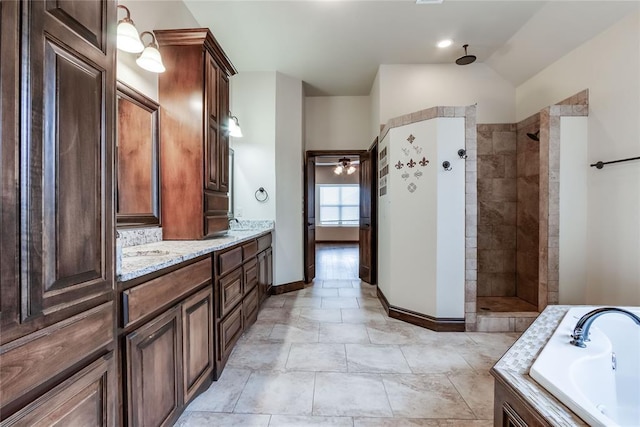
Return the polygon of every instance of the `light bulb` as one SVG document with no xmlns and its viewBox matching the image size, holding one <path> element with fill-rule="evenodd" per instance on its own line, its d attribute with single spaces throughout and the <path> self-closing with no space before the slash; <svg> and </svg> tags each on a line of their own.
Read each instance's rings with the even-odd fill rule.
<svg viewBox="0 0 640 427">
<path fill-rule="evenodd" d="M 352 174 L 356 171 L 356 170 L 355 166 L 349 166 L 349 168 L 347 170 L 347 174 L 351 175 Z"/>
</svg>

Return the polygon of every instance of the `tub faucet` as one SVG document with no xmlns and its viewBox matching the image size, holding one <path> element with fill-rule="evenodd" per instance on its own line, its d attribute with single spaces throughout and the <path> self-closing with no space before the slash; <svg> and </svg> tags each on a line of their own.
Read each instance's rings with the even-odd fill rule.
<svg viewBox="0 0 640 427">
<path fill-rule="evenodd" d="M 589 330 L 595 319 L 604 314 L 609 313 L 616 313 L 623 314 L 629 317 L 640 327 L 640 317 L 626 310 L 613 307 L 603 307 L 591 311 L 580 318 L 574 329 L 570 343 L 578 347 L 585 348 L 586 346 L 585 341 L 589 341 Z"/>
</svg>

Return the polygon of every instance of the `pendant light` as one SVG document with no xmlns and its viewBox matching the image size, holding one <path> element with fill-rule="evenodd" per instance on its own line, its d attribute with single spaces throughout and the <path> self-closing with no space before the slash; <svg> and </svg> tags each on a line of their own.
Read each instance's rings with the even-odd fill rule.
<svg viewBox="0 0 640 427">
<path fill-rule="evenodd" d="M 126 11 L 126 17 L 119 21 L 117 25 L 117 48 L 123 51 L 133 53 L 139 53 L 143 51 L 144 47 L 134 23 L 131 19 L 129 9 L 121 5 L 116 6 Z"/>
<path fill-rule="evenodd" d="M 243 135 L 237 117 L 230 114 L 229 112 L 228 130 L 229 134 L 229 136 L 239 138 L 243 137 Z"/>
<path fill-rule="evenodd" d="M 162 73 L 166 70 L 164 65 L 163 65 L 160 53 L 158 49 L 159 48 L 153 33 L 149 31 L 144 31 L 140 36 L 141 40 L 146 35 L 151 35 L 151 41 L 146 46 L 140 55 L 136 60 L 136 63 L 142 68 L 148 71 L 156 73 Z"/>
<path fill-rule="evenodd" d="M 351 162 L 349 158 L 344 157 L 344 158 L 339 159 L 338 164 L 334 170 L 335 175 L 339 175 L 346 171 L 347 174 L 349 175 L 353 174 L 356 170 L 355 166 L 351 164 Z"/>
</svg>

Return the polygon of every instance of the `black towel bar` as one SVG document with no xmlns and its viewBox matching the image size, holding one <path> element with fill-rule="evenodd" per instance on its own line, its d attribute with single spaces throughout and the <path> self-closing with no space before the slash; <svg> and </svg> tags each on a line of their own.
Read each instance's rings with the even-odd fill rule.
<svg viewBox="0 0 640 427">
<path fill-rule="evenodd" d="M 631 157 L 633 158 L 629 158 L 611 161 L 605 162 L 599 161 L 596 163 L 590 165 L 591 167 L 595 167 L 598 169 L 602 169 L 605 165 L 610 164 L 623 162 L 635 160 L 640 160 L 640 157 Z"/>
</svg>

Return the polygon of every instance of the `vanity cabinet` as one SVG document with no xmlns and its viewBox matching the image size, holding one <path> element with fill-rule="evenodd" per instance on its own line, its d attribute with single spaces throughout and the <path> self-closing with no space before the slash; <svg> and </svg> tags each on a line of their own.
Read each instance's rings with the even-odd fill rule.
<svg viewBox="0 0 640 427">
<path fill-rule="evenodd" d="M 214 283 L 216 346 L 216 354 L 215 379 L 219 378 L 235 344 L 244 332 L 257 320 L 259 308 L 266 296 L 271 275 L 271 232 L 255 239 L 215 252 L 213 256 L 216 274 Z"/>
<path fill-rule="evenodd" d="M 122 366 L 127 412 L 127 425 L 132 426 L 159 426 L 172 425 L 189 402 L 210 383 L 215 364 L 213 318 L 214 314 L 211 257 L 207 255 L 150 275 L 119 284 L 121 291 L 121 334 L 123 343 Z"/>
<path fill-rule="evenodd" d="M 495 380 L 494 405 L 494 427 L 550 427 L 551 425 L 533 408 L 510 387 L 503 382 L 498 375 L 494 374 Z"/>
<path fill-rule="evenodd" d="M 159 75 L 158 91 L 161 107 L 160 128 L 161 149 L 160 153 L 162 222 L 164 238 L 169 239 L 197 240 L 222 233 L 228 229 L 229 142 L 227 121 L 229 117 L 229 76 L 237 72 L 222 49 L 208 29 L 181 29 L 177 30 L 156 30 L 155 33 L 167 71 Z"/>
<path fill-rule="evenodd" d="M 74 420 L 87 420 L 83 425 L 114 425 L 118 397 L 113 382 L 112 359 L 104 360 L 115 348 L 113 233 L 113 164 L 114 146 L 116 1 L 70 0 L 66 1 L 1 1 L 0 51 L 3 59 L 0 68 L 0 87 L 2 203 L 0 209 L 0 259 L 0 420 L 4 423 L 10 416 L 14 425 L 67 424 Z"/>
</svg>

